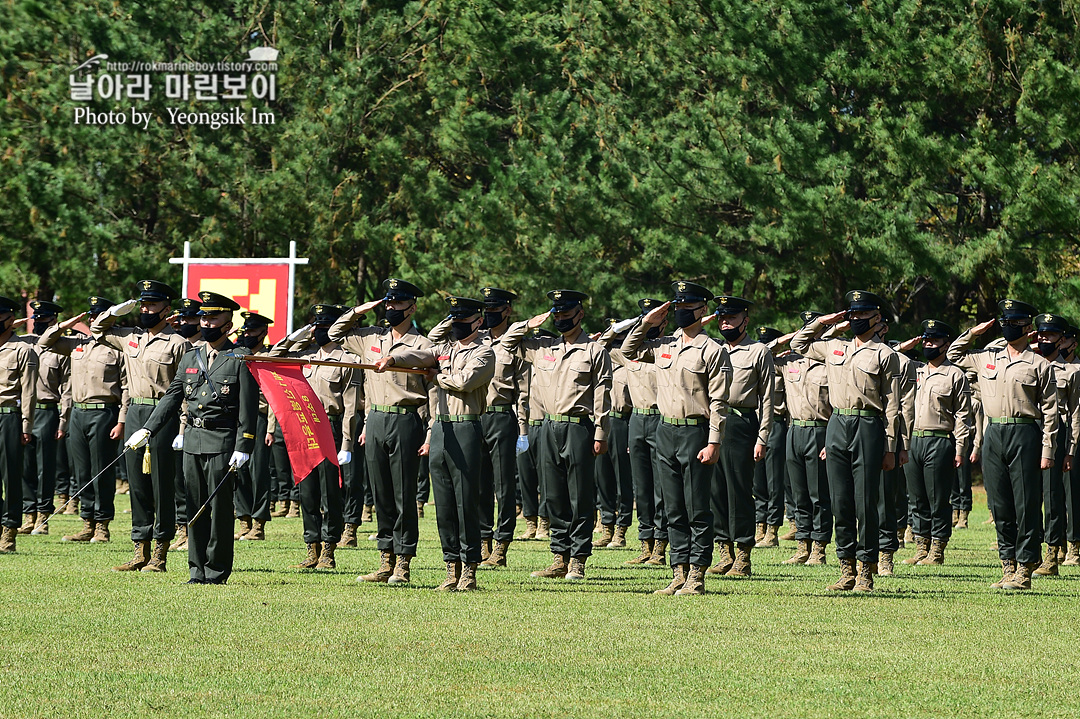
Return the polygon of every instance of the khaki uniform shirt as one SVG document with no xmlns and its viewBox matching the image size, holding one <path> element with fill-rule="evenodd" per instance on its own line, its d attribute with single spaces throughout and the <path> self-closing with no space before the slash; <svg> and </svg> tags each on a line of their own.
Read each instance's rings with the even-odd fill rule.
<svg viewBox="0 0 1080 719">
<path fill-rule="evenodd" d="M 970 401 L 970 389 L 963 371 L 946 360 L 937 369 L 929 364 L 915 363 L 917 388 L 915 396 L 913 430 L 948 432 L 954 436 L 956 455 L 963 456 L 966 443 L 973 430 Z"/>
<path fill-rule="evenodd" d="M 728 397 L 729 407 L 758 413 L 758 426 L 757 443 L 763 445 L 767 443 L 774 416 L 773 395 L 775 376 L 775 368 L 772 353 L 767 345 L 744 335 L 743 339 L 734 345 L 721 340 L 716 341 L 726 345 L 733 371 Z"/>
<path fill-rule="evenodd" d="M 125 422 L 128 405 L 127 377 L 123 353 L 86 335 L 64 336 L 63 331 L 58 325 L 53 325 L 38 340 L 38 345 L 49 352 L 70 358 L 70 380 L 71 396 L 73 404 L 103 404 L 120 406 L 119 423 Z"/>
<path fill-rule="evenodd" d="M 901 406 L 900 404 L 902 426 L 901 433 L 904 443 L 899 449 L 909 449 L 915 420 L 915 399 L 917 391 L 917 374 L 918 364 L 902 353 L 896 352 L 900 370 L 899 374 L 901 398 Z"/>
<path fill-rule="evenodd" d="M 38 357 L 39 366 L 36 399 L 38 404 L 57 404 L 60 414 L 59 431 L 66 431 L 72 407 L 70 379 L 71 362 L 69 358 L 60 354 L 48 352 L 40 344 L 40 338 L 33 334 L 26 334 L 21 339 L 33 347 Z"/>
<path fill-rule="evenodd" d="M 412 350 L 404 349 L 393 352 L 394 365 L 405 367 L 439 367 L 439 373 L 434 380 L 437 390 L 437 402 L 434 411 L 436 422 L 442 416 L 480 415 L 486 410 L 490 396 L 489 385 L 497 371 L 498 360 L 494 351 L 489 345 L 479 339 L 468 344 L 457 342 L 441 342 L 429 348 Z"/>
<path fill-rule="evenodd" d="M 657 404 L 663 416 L 678 419 L 704 419 L 709 421 L 709 444 L 718 444 L 723 440 L 727 410 L 726 401 L 733 372 L 726 345 L 717 342 L 703 332 L 688 340 L 680 329 L 677 334 L 651 339 L 645 337 L 650 327 L 643 322 L 633 328 L 620 349 L 627 358 L 654 364 L 655 368 Z"/>
<path fill-rule="evenodd" d="M 517 408 L 520 401 L 521 387 L 525 380 L 527 365 L 520 357 L 506 350 L 498 339 L 494 338 L 489 329 L 481 329 L 478 334 L 479 341 L 492 349 L 495 357 L 495 373 L 490 382 L 486 400 L 487 406 L 500 406 L 505 405 Z M 450 342 L 451 324 L 450 319 L 443 319 L 428 335 L 428 339 L 435 343 Z"/>
<path fill-rule="evenodd" d="M 91 329 L 95 339 L 120 351 L 124 354 L 128 376 L 130 398 L 160 399 L 168 389 L 185 354 L 192 349 L 192 344 L 167 325 L 155 335 L 141 328 L 113 327 L 117 318 L 104 311 L 93 323 Z"/>
<path fill-rule="evenodd" d="M 356 415 L 362 412 L 361 388 L 360 381 L 362 370 L 356 368 L 321 365 L 304 365 L 301 371 L 329 416 L 341 417 L 342 427 L 341 450 L 352 451 L 355 437 L 353 433 L 356 426 Z M 281 356 L 347 363 L 359 363 L 359 358 L 340 348 L 336 348 L 329 351 L 312 343 L 301 345 L 302 349 L 290 351 L 292 346 L 288 339 L 283 339 L 266 353 L 270 356 Z M 267 433 L 273 433 L 277 426 L 276 418 L 271 410 L 268 415 Z"/>
<path fill-rule="evenodd" d="M 622 367 L 625 371 L 625 380 L 630 397 L 631 407 L 641 409 L 657 409 L 655 364 L 630 359 L 619 349 L 613 349 L 610 354 L 613 365 Z"/>
<path fill-rule="evenodd" d="M 398 351 L 429 349 L 433 344 L 413 328 L 395 341 L 392 329 L 376 326 L 354 327 L 359 317 L 354 310 L 348 310 L 329 329 L 329 338 L 359 358 L 361 363 L 371 364 Z M 429 403 L 429 394 L 433 394 L 433 387 L 423 375 L 389 371 L 377 374 L 372 370 L 365 370 L 365 385 L 369 412 L 373 405 L 423 407 Z"/>
<path fill-rule="evenodd" d="M 832 413 L 829 395 L 828 377 L 824 364 L 811 360 L 793 352 L 776 359 L 776 366 L 783 379 L 788 413 L 791 420 L 808 421 L 827 421 Z"/>
<path fill-rule="evenodd" d="M 816 318 L 798 331 L 791 341 L 792 351 L 825 364 L 828 380 L 831 404 L 836 409 L 875 410 L 883 415 L 886 440 L 885 452 L 896 452 L 900 447 L 902 434 L 901 415 L 900 367 L 897 353 L 876 339 L 860 345 L 853 339 L 817 339 L 818 335 L 827 327 Z"/>
<path fill-rule="evenodd" d="M 19 337 L 12 335 L 10 339 L 0 345 L 0 407 L 19 409 L 22 416 L 22 434 L 32 434 L 36 397 L 36 387 L 38 379 L 38 355 L 29 343 L 21 341 Z"/>
<path fill-rule="evenodd" d="M 1029 348 L 1025 348 L 1017 357 L 1011 357 L 1007 346 L 999 346 L 982 350 L 971 349 L 976 337 L 969 329 L 962 334 L 948 347 L 947 358 L 962 369 L 977 372 L 984 410 L 989 422 L 992 418 L 1031 418 L 1042 424 L 1042 459 L 1053 459 L 1059 416 L 1056 379 L 1052 365 Z"/>
<path fill-rule="evenodd" d="M 1066 433 L 1067 438 L 1066 455 L 1076 455 L 1075 450 L 1080 443 L 1080 366 L 1063 361 L 1060 357 L 1051 362 L 1054 368 L 1058 391 L 1058 398 L 1060 422 L 1067 428 Z"/>
<path fill-rule="evenodd" d="M 972 452 L 981 453 L 984 427 L 986 421 L 982 406 L 977 373 L 970 371 L 965 371 L 965 377 L 969 385 L 971 400 L 971 413 L 972 433 L 968 436 L 972 443 Z"/>
<path fill-rule="evenodd" d="M 531 390 L 542 393 L 546 414 L 590 418 L 594 424 L 594 441 L 606 441 L 609 430 L 609 414 L 611 410 L 611 395 L 612 373 L 610 357 L 600 344 L 593 342 L 582 329 L 573 342 L 568 342 L 562 337 L 525 337 L 529 330 L 527 320 L 513 324 L 500 341 L 504 348 L 532 364 Z"/>
</svg>

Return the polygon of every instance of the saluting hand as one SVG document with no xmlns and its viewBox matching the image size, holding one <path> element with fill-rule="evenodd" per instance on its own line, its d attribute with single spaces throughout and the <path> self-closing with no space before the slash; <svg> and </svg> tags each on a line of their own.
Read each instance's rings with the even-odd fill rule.
<svg viewBox="0 0 1080 719">
<path fill-rule="evenodd" d="M 670 300 L 655 308 L 645 315 L 643 322 L 652 326 L 659 326 L 666 320 L 671 303 Z"/>
<path fill-rule="evenodd" d="M 898 346 L 898 350 L 902 352 L 910 351 L 922 343 L 922 336 L 917 336 L 903 342 Z"/>
<path fill-rule="evenodd" d="M 359 305 L 354 308 L 354 312 L 357 314 L 365 314 L 376 308 L 381 303 L 385 300 L 382 299 L 376 299 L 363 304 Z"/>
<path fill-rule="evenodd" d="M 30 317 L 26 317 L 17 319 L 12 322 L 12 328 L 22 326 L 27 324 L 31 319 Z"/>
<path fill-rule="evenodd" d="M 838 323 L 845 318 L 848 310 L 842 310 L 837 312 L 819 317 L 818 320 L 821 324 L 829 325 L 833 325 Z"/>
<path fill-rule="evenodd" d="M 546 322 L 551 313 L 549 311 L 537 315 L 530 319 L 527 326 L 531 329 L 536 329 L 542 326 L 544 322 Z"/>
<path fill-rule="evenodd" d="M 840 322 L 835 325 L 835 328 L 838 333 L 842 333 L 847 331 L 850 327 L 850 321 L 845 320 Z"/>
<path fill-rule="evenodd" d="M 701 321 L 701 326 L 704 327 L 718 319 L 718 315 L 714 312 L 706 315 Z"/>
<path fill-rule="evenodd" d="M 87 316 L 88 312 L 84 312 L 65 320 L 59 325 L 62 330 L 67 330 L 72 328 Z"/>
<path fill-rule="evenodd" d="M 992 319 L 977 325 L 971 330 L 972 334 L 977 336 L 983 334 L 993 326 L 996 324 L 996 320 Z"/>
<path fill-rule="evenodd" d="M 775 345 L 779 346 L 788 344 L 795 335 L 795 331 L 787 334 L 783 335 L 775 340 Z"/>
</svg>

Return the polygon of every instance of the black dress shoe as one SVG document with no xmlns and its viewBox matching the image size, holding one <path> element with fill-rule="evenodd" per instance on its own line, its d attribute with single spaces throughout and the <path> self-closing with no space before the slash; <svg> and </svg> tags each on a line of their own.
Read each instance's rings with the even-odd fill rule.
<svg viewBox="0 0 1080 719">
<path fill-rule="evenodd" d="M 207 583 L 203 580 L 198 579 L 194 578 L 190 578 L 187 582 L 183 583 L 188 585 L 197 584 L 204 584 Z"/>
<path fill-rule="evenodd" d="M 227 579 L 207 579 L 203 581 L 204 584 L 223 585 L 227 583 Z"/>
</svg>

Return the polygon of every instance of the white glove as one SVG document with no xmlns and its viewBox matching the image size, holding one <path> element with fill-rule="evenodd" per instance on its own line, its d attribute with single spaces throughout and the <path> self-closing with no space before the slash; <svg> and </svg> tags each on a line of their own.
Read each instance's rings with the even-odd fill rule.
<svg viewBox="0 0 1080 719">
<path fill-rule="evenodd" d="M 183 449 L 184 439 L 184 434 L 178 434 L 172 442 L 171 446 L 173 450 L 180 451 Z"/>
<path fill-rule="evenodd" d="M 239 469 L 250 460 L 250 454 L 237 451 L 234 451 L 231 456 L 229 462 L 229 467 L 232 468 Z"/>
<path fill-rule="evenodd" d="M 339 451 L 337 456 L 338 464 L 342 466 L 350 463 L 352 459 L 352 451 L 344 450 Z"/>
<path fill-rule="evenodd" d="M 142 428 L 133 433 L 124 444 L 126 449 L 134 449 L 145 445 L 151 437 L 151 432 L 144 428 Z"/>
<path fill-rule="evenodd" d="M 521 435 L 517 438 L 516 445 L 516 453 L 519 455 L 525 453 L 529 448 L 529 440 L 527 435 Z"/>
<path fill-rule="evenodd" d="M 313 325 L 311 324 L 307 324 L 288 335 L 287 339 L 292 342 L 300 342 L 307 339 L 312 335 Z"/>
<path fill-rule="evenodd" d="M 134 299 L 130 299 L 121 303 L 113 305 L 109 309 L 109 314 L 118 317 L 126 314 L 139 305 L 139 300 Z"/>
<path fill-rule="evenodd" d="M 625 332 L 635 325 L 640 321 L 640 317 L 633 317 L 635 318 L 630 318 L 614 323 L 611 328 L 616 335 Z"/>
</svg>

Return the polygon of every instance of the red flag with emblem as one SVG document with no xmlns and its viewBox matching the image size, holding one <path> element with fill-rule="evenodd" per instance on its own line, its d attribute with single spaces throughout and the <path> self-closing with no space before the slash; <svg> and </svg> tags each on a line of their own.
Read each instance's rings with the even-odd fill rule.
<svg viewBox="0 0 1080 719">
<path fill-rule="evenodd" d="M 338 467 L 335 441 L 328 417 L 322 404 L 304 376 L 302 366 L 270 365 L 250 361 L 248 367 L 266 398 L 282 430 L 296 484 L 306 478 L 317 465 L 325 460 Z"/>
</svg>

